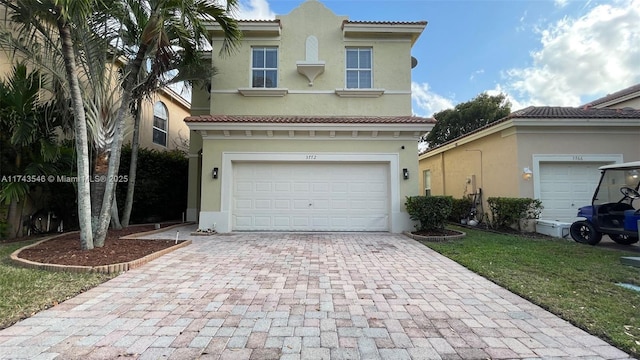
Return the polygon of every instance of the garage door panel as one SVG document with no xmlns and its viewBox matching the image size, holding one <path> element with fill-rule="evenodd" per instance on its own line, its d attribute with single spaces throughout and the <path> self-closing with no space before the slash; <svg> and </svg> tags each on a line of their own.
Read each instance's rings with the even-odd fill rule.
<svg viewBox="0 0 640 360">
<path fill-rule="evenodd" d="M 540 200 L 542 201 L 544 208 L 541 215 L 541 219 L 547 219 L 571 222 L 575 221 L 578 208 L 590 204 L 593 192 L 597 186 L 600 175 L 598 168 L 606 163 L 563 162 L 553 163 L 540 163 Z"/>
<path fill-rule="evenodd" d="M 308 183 L 301 183 L 297 182 L 293 184 L 293 192 L 296 193 L 308 193 L 310 189 L 310 184 Z"/>
<path fill-rule="evenodd" d="M 233 163 L 234 173 L 233 206 L 232 210 L 233 230 L 325 231 L 388 231 L 389 207 L 388 164 L 304 163 Z"/>
<path fill-rule="evenodd" d="M 347 182 L 332 182 L 331 185 L 331 192 L 335 194 L 340 193 L 346 194 L 348 191 L 349 187 Z"/>
<path fill-rule="evenodd" d="M 278 182 L 274 183 L 274 191 L 279 192 L 290 192 L 291 190 L 291 184 L 288 182 Z"/>
<path fill-rule="evenodd" d="M 255 209 L 259 209 L 257 210 L 264 209 L 271 209 L 272 207 L 272 202 L 271 200 L 257 199 L 255 202 Z"/>
<path fill-rule="evenodd" d="M 250 200 L 248 200 L 236 199 L 235 203 L 235 207 L 238 209 L 242 210 L 243 209 L 253 209 L 253 202 Z"/>
<path fill-rule="evenodd" d="M 250 226 L 253 224 L 253 217 L 249 216 L 235 216 L 235 221 L 237 226 L 241 227 Z"/>
<path fill-rule="evenodd" d="M 236 187 L 236 191 L 237 193 L 246 192 L 251 192 L 253 185 L 251 182 L 242 181 L 238 181 L 235 185 Z"/>
<path fill-rule="evenodd" d="M 292 208 L 291 203 L 291 201 L 287 199 L 278 199 L 274 200 L 274 207 L 272 208 L 279 210 L 287 210 Z"/>
</svg>

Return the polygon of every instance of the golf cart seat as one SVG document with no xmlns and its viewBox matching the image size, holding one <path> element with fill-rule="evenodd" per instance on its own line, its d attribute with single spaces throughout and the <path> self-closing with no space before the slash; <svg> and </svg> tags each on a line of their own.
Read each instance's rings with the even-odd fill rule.
<svg viewBox="0 0 640 360">
<path fill-rule="evenodd" d="M 624 211 L 624 217 L 625 215 L 624 224 L 624 230 L 629 231 L 638 231 L 638 221 L 640 221 L 640 212 L 634 209 L 630 209 L 632 210 L 628 210 Z"/>
<path fill-rule="evenodd" d="M 626 229 L 625 222 L 627 211 L 636 211 L 631 205 L 624 203 L 608 203 L 601 205 L 598 209 L 598 216 L 600 223 L 602 227 L 615 228 L 623 228 L 623 225 Z"/>
</svg>

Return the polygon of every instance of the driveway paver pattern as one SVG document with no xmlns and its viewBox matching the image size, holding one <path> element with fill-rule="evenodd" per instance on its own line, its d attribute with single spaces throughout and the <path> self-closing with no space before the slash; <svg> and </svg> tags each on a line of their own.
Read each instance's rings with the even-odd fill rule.
<svg viewBox="0 0 640 360">
<path fill-rule="evenodd" d="M 296 359 L 540 359 L 544 358 L 627 359 L 627 354 L 472 272 L 403 235 L 383 233 L 236 233 L 206 237 L 190 237 L 194 244 L 175 251 L 18 323 L 0 332 L 0 359 L 12 359 Z M 176 238 L 174 231 L 152 237 Z M 189 228 L 182 228 L 181 234 L 189 233 Z"/>
</svg>

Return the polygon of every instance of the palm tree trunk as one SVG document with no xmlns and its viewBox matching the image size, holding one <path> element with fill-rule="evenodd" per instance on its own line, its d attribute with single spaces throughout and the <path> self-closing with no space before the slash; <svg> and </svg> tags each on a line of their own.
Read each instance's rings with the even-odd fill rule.
<svg viewBox="0 0 640 360">
<path fill-rule="evenodd" d="M 123 227 L 128 227 L 133 204 L 133 199 L 135 187 L 137 170 L 137 166 L 139 143 L 139 136 L 141 116 L 141 111 L 142 99 L 137 99 L 136 104 L 136 109 L 135 113 L 133 135 L 132 140 L 131 153 L 129 174 L 127 186 L 127 190 L 122 219 L 121 219 Z"/>
<path fill-rule="evenodd" d="M 59 18 L 57 24 L 62 45 L 62 54 L 64 59 L 65 69 L 70 87 L 71 97 L 75 120 L 74 124 L 77 159 L 77 169 L 78 181 L 77 185 L 78 217 L 80 229 L 80 244 L 82 249 L 92 249 L 94 245 L 91 221 L 91 204 L 89 174 L 89 153 L 88 144 L 87 127 L 82 96 L 77 75 L 78 71 L 76 65 L 70 29 L 68 25 L 63 19 Z"/>
<path fill-rule="evenodd" d="M 120 230 L 123 228 L 119 219 L 117 203 L 117 199 L 114 195 L 113 203 L 111 209 L 111 225 L 113 229 Z"/>
<path fill-rule="evenodd" d="M 18 207 L 19 199 L 12 198 L 9 205 L 7 217 L 7 222 L 9 226 L 8 233 L 10 239 L 12 238 L 21 237 L 23 234 L 23 220 Z"/>
<path fill-rule="evenodd" d="M 108 161 L 109 153 L 103 149 L 98 149 L 94 161 L 93 176 L 90 184 L 91 198 L 91 209 L 92 225 L 94 240 L 96 237 L 96 233 L 100 216 L 100 212 L 102 208 L 102 204 L 106 183 L 108 168 Z"/>
<path fill-rule="evenodd" d="M 117 122 L 114 135 L 114 140 L 111 147 L 105 192 L 97 228 L 94 240 L 95 245 L 99 247 L 103 246 L 106 238 L 108 226 L 110 222 L 110 213 L 115 191 L 115 183 L 113 180 L 117 177 L 119 170 L 121 150 L 124 136 L 123 132 L 125 123 L 125 114 L 129 110 L 134 84 L 139 75 L 143 60 L 148 48 L 149 47 L 142 43 L 138 50 L 136 57 L 132 62 L 129 70 L 128 79 L 124 81 L 126 85 L 122 95 L 120 107 L 117 116 Z"/>
</svg>

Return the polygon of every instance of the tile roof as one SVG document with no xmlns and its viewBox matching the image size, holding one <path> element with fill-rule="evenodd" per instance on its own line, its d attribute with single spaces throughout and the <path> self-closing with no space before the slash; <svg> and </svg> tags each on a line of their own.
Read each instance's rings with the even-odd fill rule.
<svg viewBox="0 0 640 360">
<path fill-rule="evenodd" d="M 188 123 L 241 123 L 264 124 L 317 124 L 321 123 L 328 124 L 435 124 L 435 119 L 411 116 L 360 116 L 356 117 L 348 116 L 302 116 L 280 115 L 269 116 L 229 115 L 201 115 L 187 117 L 184 121 Z"/>
<path fill-rule="evenodd" d="M 354 24 L 387 25 L 427 25 L 427 21 L 360 21 L 344 20 L 342 25 L 347 24 Z"/>
<path fill-rule="evenodd" d="M 517 111 L 510 114 L 502 120 L 514 118 L 532 118 L 559 119 L 576 118 L 595 119 L 628 118 L 640 118 L 640 110 L 624 109 L 597 108 L 583 107 L 579 108 L 567 107 L 551 107 L 547 106 L 543 107 L 536 107 L 532 106 Z"/>
<path fill-rule="evenodd" d="M 535 106 L 532 106 L 513 112 L 505 117 L 483 126 L 466 134 L 424 151 L 419 154 L 421 155 L 455 142 L 461 139 L 511 119 L 604 119 L 638 119 L 640 124 L 640 110 L 630 109 L 613 109 L 605 108 L 601 109 L 590 107 L 583 107 L 579 108 L 567 107 Z"/>
<path fill-rule="evenodd" d="M 597 106 L 598 105 L 632 94 L 636 92 L 640 92 L 640 84 L 637 84 L 605 96 L 601 98 L 592 101 L 585 105 Z"/>
</svg>

